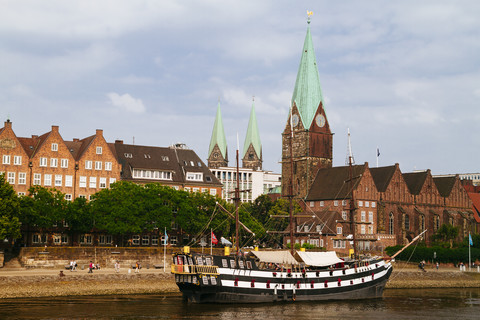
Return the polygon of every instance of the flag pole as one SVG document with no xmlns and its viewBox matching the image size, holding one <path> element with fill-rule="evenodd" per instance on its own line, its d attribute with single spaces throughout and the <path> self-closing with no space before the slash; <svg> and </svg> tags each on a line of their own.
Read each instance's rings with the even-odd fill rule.
<svg viewBox="0 0 480 320">
<path fill-rule="evenodd" d="M 213 253 L 212 254 L 213 250 L 213 246 L 212 239 L 213 231 L 211 228 L 210 241 L 210 250 L 211 248 L 210 253 L 211 256 Z"/>
<path fill-rule="evenodd" d="M 468 240 L 469 244 L 469 271 L 471 271 L 471 242 L 472 244 L 471 238 L 472 240 L 471 235 L 469 231 L 469 242 Z"/>
<path fill-rule="evenodd" d="M 166 272 L 166 247 L 167 239 L 166 228 L 165 226 L 164 235 L 164 256 L 163 258 L 164 272 Z"/>
</svg>

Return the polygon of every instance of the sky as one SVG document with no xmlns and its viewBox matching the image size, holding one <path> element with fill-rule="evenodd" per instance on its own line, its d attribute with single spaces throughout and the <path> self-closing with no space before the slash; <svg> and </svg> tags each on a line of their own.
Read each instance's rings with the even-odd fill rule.
<svg viewBox="0 0 480 320">
<path fill-rule="evenodd" d="M 313 12 L 310 25 L 328 121 L 334 134 L 334 166 L 344 165 L 347 154 L 347 130 L 350 129 L 353 154 L 356 164 L 368 162 L 371 167 L 376 166 L 376 149 L 380 151 L 379 166 L 399 164 L 402 172 L 429 169 L 435 174 L 479 172 L 480 140 L 477 133 L 480 116 L 480 0 L 397 1 L 379 0 L 364 1 L 210 0 L 197 1 L 97 0 L 70 1 L 58 0 L 0 0 L 0 121 L 12 120 L 15 135 L 25 137 L 50 131 L 52 125 L 58 125 L 65 141 L 94 135 L 96 129 L 102 129 L 108 143 L 118 139 L 139 145 L 166 146 L 180 142 L 192 149 L 206 162 L 218 101 L 220 101 L 230 161 L 233 167 L 238 133 L 241 149 L 245 138 L 253 96 L 263 151 L 263 169 L 281 172 L 281 134 L 285 126 L 307 28 L 307 9 Z"/>
</svg>

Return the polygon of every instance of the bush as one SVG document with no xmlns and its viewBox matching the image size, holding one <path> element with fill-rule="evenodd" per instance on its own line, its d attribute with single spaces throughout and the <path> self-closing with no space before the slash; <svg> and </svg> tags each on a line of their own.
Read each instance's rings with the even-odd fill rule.
<svg viewBox="0 0 480 320">
<path fill-rule="evenodd" d="M 411 246 L 406 249 L 395 258 L 396 260 L 405 261 L 419 262 L 423 260 L 428 260 L 437 261 L 443 263 L 456 263 L 468 261 L 469 253 L 467 247 L 453 249 L 440 247 Z M 396 246 L 387 247 L 385 250 L 387 254 L 391 256 L 400 250 L 404 246 L 398 245 Z M 476 248 L 471 248 L 471 261 L 480 260 L 480 249 Z"/>
</svg>

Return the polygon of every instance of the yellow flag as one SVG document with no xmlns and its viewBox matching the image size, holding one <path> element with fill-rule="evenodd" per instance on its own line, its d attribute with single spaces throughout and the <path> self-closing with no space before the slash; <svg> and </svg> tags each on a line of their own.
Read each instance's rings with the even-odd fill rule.
<svg viewBox="0 0 480 320">
<path fill-rule="evenodd" d="M 309 18 L 311 15 L 313 15 L 313 12 L 312 11 L 308 11 L 307 9 L 307 14 Z"/>
</svg>

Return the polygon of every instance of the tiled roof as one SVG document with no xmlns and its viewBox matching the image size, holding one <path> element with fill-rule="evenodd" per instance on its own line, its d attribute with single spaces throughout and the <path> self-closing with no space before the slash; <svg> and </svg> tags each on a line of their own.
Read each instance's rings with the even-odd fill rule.
<svg viewBox="0 0 480 320">
<path fill-rule="evenodd" d="M 436 185 L 439 192 L 442 197 L 449 197 L 450 194 L 453 189 L 455 182 L 457 178 L 456 176 L 452 176 L 450 177 L 435 177 L 433 178 L 435 185 Z"/>
<path fill-rule="evenodd" d="M 381 192 L 385 192 L 394 174 L 396 169 L 396 165 L 391 166 L 382 167 L 374 168 L 370 168 L 370 171 L 375 184 L 378 191 Z"/>
<path fill-rule="evenodd" d="M 421 171 L 423 172 L 403 173 L 402 175 L 406 183 L 409 190 L 412 195 L 418 195 L 420 192 L 424 184 L 427 177 L 428 173 L 427 171 Z"/>
<path fill-rule="evenodd" d="M 473 203 L 474 211 L 474 217 L 477 223 L 480 223 L 480 193 L 468 193 L 469 196 Z"/>
<path fill-rule="evenodd" d="M 351 197 L 350 186 L 350 169 L 347 165 L 342 167 L 337 167 L 321 169 L 318 172 L 306 198 L 307 201 L 345 199 Z M 354 165 L 352 168 L 352 173 L 354 185 L 353 188 L 355 190 L 366 167 L 365 165 Z"/>
</svg>

